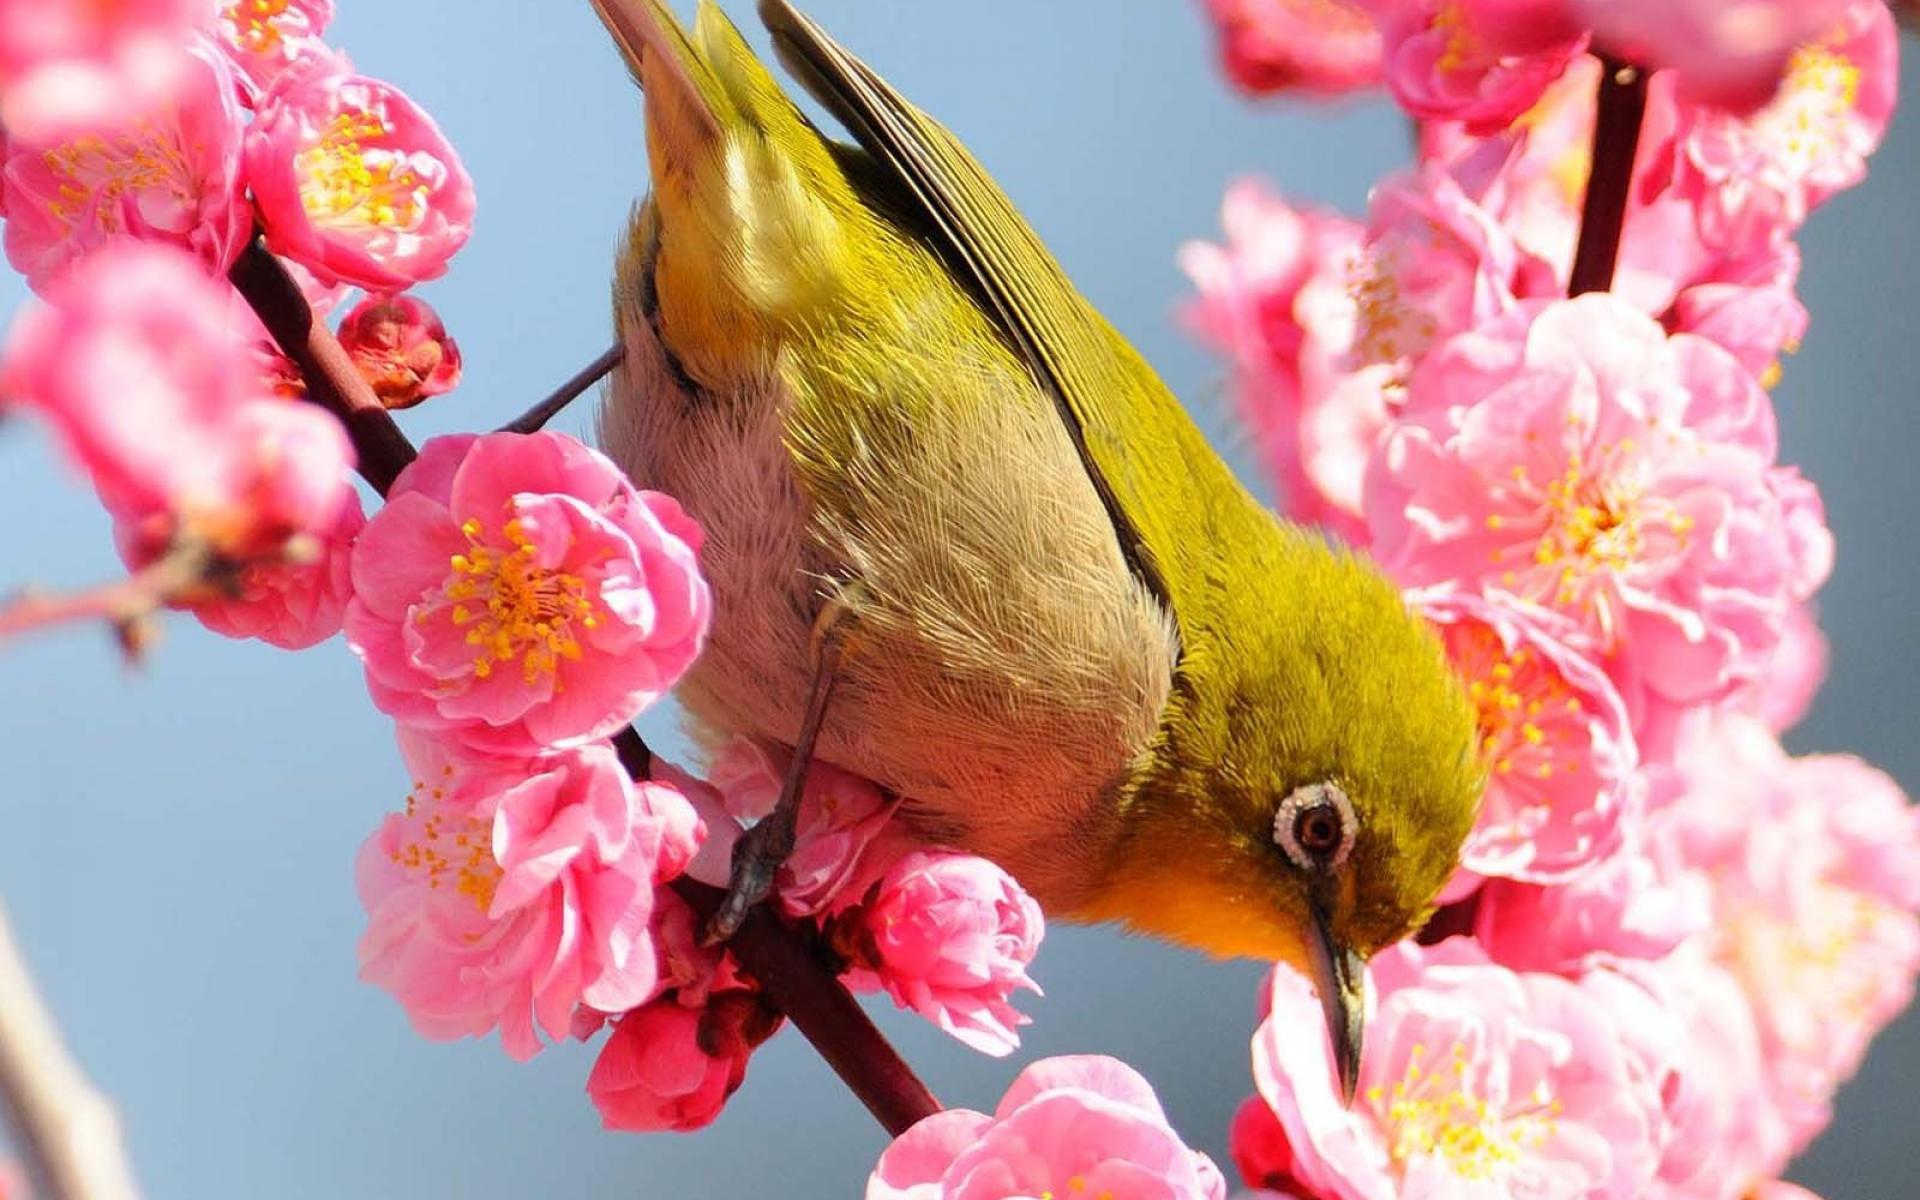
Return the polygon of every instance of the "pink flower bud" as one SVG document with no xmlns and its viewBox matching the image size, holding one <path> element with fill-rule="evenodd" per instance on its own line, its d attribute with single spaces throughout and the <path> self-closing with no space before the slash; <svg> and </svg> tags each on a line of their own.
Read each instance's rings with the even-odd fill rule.
<svg viewBox="0 0 1920 1200">
<path fill-rule="evenodd" d="M 325 282 L 346 282 L 378 292 L 393 292 L 439 276 L 470 233 L 474 210 L 473 186 L 452 148 L 431 118 L 393 85 L 353 73 L 344 59 L 317 59 L 285 74 L 263 101 L 245 142 L 246 168 L 270 248 L 306 266 Z"/>
<path fill-rule="evenodd" d="M 607 1128 L 635 1132 L 667 1130 L 688 1131 L 709 1125 L 743 1080 L 749 1055 L 778 1029 L 780 1017 L 755 991 L 736 989 L 712 995 L 701 1006 L 688 1008 L 668 996 L 620 1017 L 590 1072 L 587 1091 Z"/>
<path fill-rule="evenodd" d="M 809 765 L 798 812 L 795 849 L 782 865 L 775 882 L 780 905 L 790 916 L 813 916 L 859 900 L 866 887 L 892 863 L 879 861 L 868 849 L 888 823 L 897 806 L 874 783 L 821 761 Z M 713 764 L 709 780 L 723 792 L 729 812 L 745 822 L 764 819 L 776 805 L 786 769 L 786 755 L 770 756 L 752 742 L 739 738 L 724 747 Z"/>
<path fill-rule="evenodd" d="M 938 851 L 916 851 L 905 856 L 880 880 L 866 904 L 836 920 L 832 936 L 849 951 L 855 968 L 849 975 L 850 986 L 883 988 L 899 1006 L 914 1011 L 969 1046 L 988 1054 L 1004 1055 L 1018 1046 L 1017 1027 L 1030 1021 L 1008 1002 L 1015 989 L 1040 990 L 1027 973 L 1044 933 L 1044 920 L 1037 904 L 998 865 L 974 856 Z"/>
<path fill-rule="evenodd" d="M 347 314 L 338 331 L 340 341 L 385 407 L 392 410 L 409 408 L 430 397 L 446 393 L 457 384 L 461 371 L 461 357 L 456 342 L 448 335 L 438 314 L 424 301 L 407 293 L 393 297 L 365 299 Z"/>
</svg>

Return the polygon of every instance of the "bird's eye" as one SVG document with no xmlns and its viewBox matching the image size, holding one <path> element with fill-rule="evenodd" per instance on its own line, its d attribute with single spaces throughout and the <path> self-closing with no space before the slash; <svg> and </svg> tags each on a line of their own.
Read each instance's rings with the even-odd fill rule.
<svg viewBox="0 0 1920 1200">
<path fill-rule="evenodd" d="M 1357 827 L 1357 820 L 1349 798 L 1338 786 L 1330 782 L 1321 782 L 1298 787 L 1282 801 L 1275 815 L 1273 835 L 1276 842 L 1296 866 L 1304 870 L 1326 870 L 1340 865 L 1350 853 Z"/>
</svg>

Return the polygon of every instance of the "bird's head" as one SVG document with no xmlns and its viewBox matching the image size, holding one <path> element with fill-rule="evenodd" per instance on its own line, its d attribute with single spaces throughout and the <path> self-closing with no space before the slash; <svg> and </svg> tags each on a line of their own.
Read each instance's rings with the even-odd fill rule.
<svg viewBox="0 0 1920 1200">
<path fill-rule="evenodd" d="M 1265 597 L 1265 619 L 1223 624 L 1217 643 L 1187 646 L 1154 761 L 1127 800 L 1120 846 L 1092 904 L 1073 916 L 1120 920 L 1133 928 L 1218 954 L 1284 961 L 1314 979 L 1325 1006 L 1337 1066 L 1350 1099 L 1359 1063 L 1366 962 L 1375 952 L 1415 932 L 1430 915 L 1476 817 L 1482 786 L 1473 709 L 1434 635 L 1369 564 L 1305 538 L 1286 579 Z"/>
</svg>

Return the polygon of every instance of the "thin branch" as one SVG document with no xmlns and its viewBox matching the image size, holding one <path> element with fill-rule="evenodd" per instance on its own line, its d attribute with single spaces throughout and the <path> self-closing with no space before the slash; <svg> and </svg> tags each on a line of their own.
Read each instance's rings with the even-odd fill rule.
<svg viewBox="0 0 1920 1200">
<path fill-rule="evenodd" d="M 617 341 L 565 382 L 551 394 L 531 407 L 520 416 L 499 428 L 498 432 L 529 433 L 537 431 L 587 389 L 611 371 L 624 358 L 624 345 Z"/>
<path fill-rule="evenodd" d="M 149 640 L 146 622 L 172 599 L 205 582 L 214 563 L 210 548 L 200 541 L 183 541 L 146 566 L 122 578 L 83 591 L 58 593 L 29 588 L 0 606 L 0 640 L 34 629 L 72 621 L 101 620 L 109 623 L 124 654 L 136 661 Z"/>
<path fill-rule="evenodd" d="M 765 904 L 752 908 L 727 947 L 748 974 L 760 982 L 765 996 L 795 1025 L 889 1134 L 897 1137 L 920 1120 L 940 1110 L 940 1104 L 823 961 L 828 955 L 819 939 L 783 925 Z M 717 908 L 724 893 L 720 890 L 683 877 L 672 885 L 704 923 Z"/>
<path fill-rule="evenodd" d="M 1647 72 L 1610 57 L 1601 57 L 1602 71 L 1598 92 L 1589 179 L 1583 203 L 1579 236 L 1570 277 L 1569 296 L 1610 289 L 1613 281 L 1630 193 L 1640 132 L 1646 106 Z"/>
<path fill-rule="evenodd" d="M 752 912 L 729 947 L 776 1007 L 786 1014 L 890 1133 L 897 1135 L 918 1120 L 939 1110 L 938 1102 L 878 1030 L 828 966 L 824 949 L 816 940 L 782 925 L 763 905 Z M 323 323 L 318 321 L 286 269 L 256 239 L 233 270 L 232 278 L 284 353 L 298 365 L 307 383 L 307 397 L 341 416 L 358 453 L 360 471 L 383 495 L 400 469 L 416 455 L 413 447 L 366 385 Z M 637 778 L 647 777 L 653 757 L 638 733 L 628 727 L 612 739 L 623 763 Z M 704 918 L 720 902 L 719 890 L 683 877 L 672 886 Z"/>
<path fill-rule="evenodd" d="M 96 1091 L 67 1052 L 57 1026 L 36 989 L 3 915 L 0 911 L 0 1096 L 42 1200 L 136 1200 L 139 1194 L 121 1143 L 119 1123 L 112 1105 Z"/>
<path fill-rule="evenodd" d="M 360 473 L 384 495 L 401 469 L 417 454 L 325 322 L 319 319 L 283 264 L 255 237 L 232 268 L 228 276 L 259 317 L 283 353 L 299 368 L 307 384 L 307 399 L 333 412 L 344 424 L 358 454 Z"/>
</svg>

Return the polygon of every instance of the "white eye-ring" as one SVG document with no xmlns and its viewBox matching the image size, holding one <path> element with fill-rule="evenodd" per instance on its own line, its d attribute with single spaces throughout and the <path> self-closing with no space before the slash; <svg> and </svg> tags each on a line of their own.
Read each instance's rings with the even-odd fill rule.
<svg viewBox="0 0 1920 1200">
<path fill-rule="evenodd" d="M 1279 804 L 1274 820 L 1273 838 L 1294 864 L 1303 870 L 1324 870 L 1340 866 L 1351 852 L 1358 824 L 1351 802 L 1342 789 L 1329 780 L 1298 787 Z"/>
</svg>

